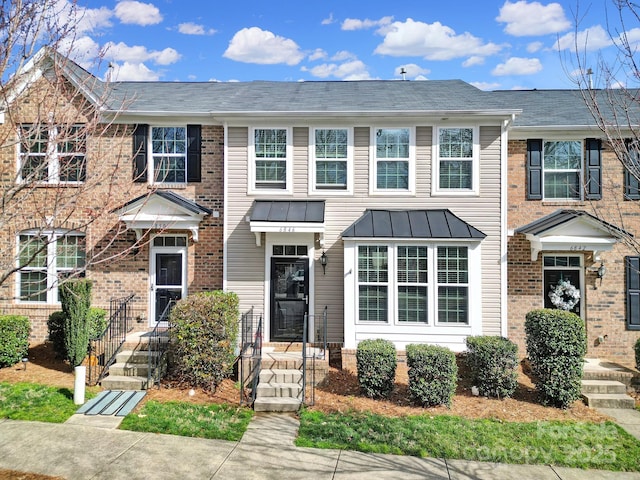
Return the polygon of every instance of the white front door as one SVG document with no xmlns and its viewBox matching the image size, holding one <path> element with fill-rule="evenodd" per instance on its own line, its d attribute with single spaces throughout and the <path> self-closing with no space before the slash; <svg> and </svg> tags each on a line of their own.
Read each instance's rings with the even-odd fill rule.
<svg viewBox="0 0 640 480">
<path fill-rule="evenodd" d="M 166 323 L 171 306 L 178 300 L 185 297 L 187 293 L 187 236 L 168 235 L 155 237 L 152 242 L 150 254 L 150 270 L 149 323 L 152 328 L 159 322 Z"/>
</svg>

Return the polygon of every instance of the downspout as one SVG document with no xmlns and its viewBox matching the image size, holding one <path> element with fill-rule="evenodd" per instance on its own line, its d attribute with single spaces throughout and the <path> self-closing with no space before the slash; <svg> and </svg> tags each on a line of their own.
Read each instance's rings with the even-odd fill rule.
<svg viewBox="0 0 640 480">
<path fill-rule="evenodd" d="M 507 176 L 508 170 L 508 131 L 515 118 L 515 114 L 512 114 L 510 118 L 503 121 L 501 135 L 501 159 L 500 176 L 501 180 L 500 221 L 501 225 L 500 232 L 500 291 L 500 320 L 501 318 L 500 332 L 501 336 L 508 337 L 508 288 L 507 283 L 508 267 L 507 258 L 508 228 L 508 220 L 507 216 L 508 208 L 508 180 Z"/>
</svg>

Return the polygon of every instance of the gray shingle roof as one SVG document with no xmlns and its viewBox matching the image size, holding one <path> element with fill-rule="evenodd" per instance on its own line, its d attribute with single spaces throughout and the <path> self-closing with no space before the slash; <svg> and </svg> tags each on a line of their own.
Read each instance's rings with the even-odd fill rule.
<svg viewBox="0 0 640 480">
<path fill-rule="evenodd" d="M 362 216 L 342 233 L 342 237 L 347 238 L 351 237 L 360 238 L 406 238 L 435 239 L 476 239 L 480 240 L 486 237 L 484 233 L 462 220 L 447 209 L 417 210 L 372 210 L 368 209 Z"/>
</svg>

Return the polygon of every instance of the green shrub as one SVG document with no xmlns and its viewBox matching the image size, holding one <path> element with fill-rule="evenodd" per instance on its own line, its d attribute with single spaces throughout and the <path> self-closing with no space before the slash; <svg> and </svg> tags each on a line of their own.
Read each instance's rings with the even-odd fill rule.
<svg viewBox="0 0 640 480">
<path fill-rule="evenodd" d="M 236 294 L 218 291 L 193 294 L 177 302 L 171 311 L 169 319 L 170 325 L 170 343 L 171 373 L 180 380 L 195 387 L 200 387 L 214 391 L 223 379 L 228 376 L 233 366 L 239 318 L 238 298 Z"/>
<path fill-rule="evenodd" d="M 11 366 L 15 364 L 28 355 L 28 348 L 29 344 L 28 340 L 30 327 L 29 317 L 17 315 L 0 315 L 0 367 Z"/>
<path fill-rule="evenodd" d="M 526 316 L 525 327 L 527 351 L 534 377 L 534 382 L 541 395 L 541 399 L 543 404 L 567 409 L 580 395 L 584 356 L 586 352 L 586 334 L 584 321 L 574 313 L 555 309 L 540 309 L 529 312 Z"/>
<path fill-rule="evenodd" d="M 424 406 L 451 405 L 451 401 L 456 389 L 458 372 L 455 354 L 445 347 L 421 344 L 409 344 L 406 348 L 409 382 L 409 391 L 411 396 L 415 401 Z"/>
<path fill-rule="evenodd" d="M 638 338 L 635 344 L 635 355 L 636 367 L 639 371 L 640 369 L 640 338 Z"/>
<path fill-rule="evenodd" d="M 99 338 L 104 332 L 106 328 L 108 323 L 107 314 L 106 310 L 98 307 L 90 307 L 88 314 L 89 330 L 89 339 L 91 340 Z"/>
<path fill-rule="evenodd" d="M 64 328 L 65 316 L 62 311 L 55 311 L 50 314 L 47 321 L 48 331 L 48 339 L 52 342 L 54 351 L 58 359 L 67 359 L 64 336 Z"/>
<path fill-rule="evenodd" d="M 397 361 L 397 357 L 395 345 L 390 341 L 382 339 L 368 339 L 360 342 L 357 347 L 356 354 L 357 375 L 360 388 L 364 395 L 371 398 L 387 397 L 393 390 L 394 386 Z"/>
<path fill-rule="evenodd" d="M 75 279 L 66 282 L 60 285 L 59 292 L 60 299 L 64 316 L 64 344 L 67 358 L 70 363 L 72 368 L 80 365 L 86 356 L 89 344 L 89 331 L 90 331 L 88 318 L 91 300 L 92 281 L 85 279 Z"/>
<path fill-rule="evenodd" d="M 477 336 L 475 337 L 467 337 L 466 341 L 467 349 L 467 363 L 470 368 L 473 384 L 478 387 L 480 394 L 484 396 L 503 398 L 512 396 L 517 386 L 517 367 L 518 363 L 517 352 L 517 345 L 506 338 L 497 336 Z"/>
</svg>

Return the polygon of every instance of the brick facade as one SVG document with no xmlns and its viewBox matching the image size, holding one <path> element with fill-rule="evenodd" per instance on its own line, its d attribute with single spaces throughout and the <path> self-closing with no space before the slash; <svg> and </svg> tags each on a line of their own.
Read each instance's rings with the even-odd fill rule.
<svg viewBox="0 0 640 480">
<path fill-rule="evenodd" d="M 602 252 L 600 256 L 608 271 L 602 280 L 598 279 L 595 270 L 601 265 L 600 261 L 594 261 L 593 252 L 577 252 L 583 255 L 584 282 L 583 289 L 583 316 L 586 322 L 588 341 L 588 356 L 606 358 L 624 363 L 633 363 L 633 345 L 640 336 L 640 332 L 627 330 L 625 316 L 625 279 L 624 256 L 639 254 L 634 250 L 620 241 L 610 252 Z M 526 199 L 526 140 L 510 140 L 508 149 L 508 229 L 512 230 L 532 222 L 559 209 L 579 209 L 594 215 L 635 235 L 640 235 L 640 206 L 637 202 L 624 200 L 623 167 L 610 149 L 603 145 L 602 156 L 603 187 L 601 200 L 574 202 L 531 201 Z M 542 255 L 548 253 L 562 255 L 572 254 L 576 252 L 541 252 L 537 261 L 531 261 L 531 245 L 523 234 L 515 234 L 508 237 L 508 336 L 518 344 L 521 357 L 526 355 L 524 325 L 526 313 L 533 309 L 542 308 L 544 304 Z"/>
</svg>

